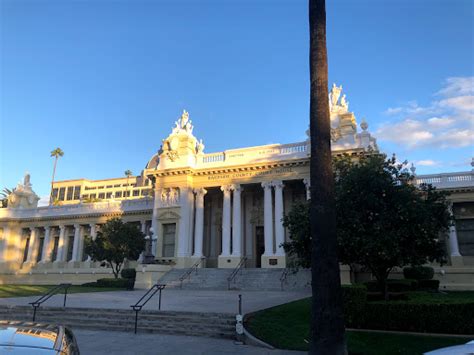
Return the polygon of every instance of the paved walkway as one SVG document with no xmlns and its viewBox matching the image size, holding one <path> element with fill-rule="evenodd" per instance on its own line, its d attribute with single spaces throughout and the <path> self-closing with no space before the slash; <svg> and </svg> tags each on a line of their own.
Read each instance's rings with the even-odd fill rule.
<svg viewBox="0 0 474 355">
<path fill-rule="evenodd" d="M 205 312 L 238 313 L 238 295 L 242 294 L 243 314 L 311 296 L 309 291 L 292 292 L 286 291 L 223 291 L 164 289 L 162 295 L 162 310 Z M 130 309 L 130 305 L 135 304 L 146 291 L 141 289 L 134 291 L 120 291 L 71 294 L 67 296 L 67 306 L 83 308 L 109 308 Z M 0 298 L 0 305 L 26 305 L 40 297 L 35 295 L 34 297 Z M 63 295 L 55 295 L 43 305 L 48 306 L 55 306 L 62 307 Z M 156 310 L 158 306 L 158 294 L 148 302 L 144 309 Z"/>
<path fill-rule="evenodd" d="M 125 354 L 129 355 L 168 354 L 192 355 L 201 354 L 211 355 L 216 354 L 247 354 L 264 355 L 303 354 L 303 352 L 280 350 L 270 350 L 262 348 L 245 345 L 239 345 L 231 340 L 197 337 L 154 334 L 139 334 L 116 332 L 77 330 L 73 330 L 79 345 L 81 355 L 93 355 L 97 354 L 120 355 Z"/>
</svg>

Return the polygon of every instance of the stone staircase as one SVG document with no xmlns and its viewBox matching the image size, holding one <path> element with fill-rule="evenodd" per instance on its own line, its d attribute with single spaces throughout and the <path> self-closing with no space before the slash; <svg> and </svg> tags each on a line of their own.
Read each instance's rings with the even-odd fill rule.
<svg viewBox="0 0 474 355">
<path fill-rule="evenodd" d="M 288 273 L 282 285 L 281 279 L 284 269 L 243 268 L 238 273 L 230 285 L 230 290 L 256 290 L 260 291 L 303 290 L 310 289 L 310 284 L 311 276 L 309 270 L 301 270 L 296 274 Z M 170 271 L 161 278 L 158 283 L 165 283 L 167 288 L 198 289 L 207 290 L 228 290 L 228 282 L 227 278 L 232 274 L 233 269 L 199 268 L 197 273 L 193 271 L 182 283 L 178 280 L 186 271 L 186 269 L 174 269 Z"/>
<path fill-rule="evenodd" d="M 210 337 L 225 338 L 231 339 L 235 338 L 235 315 L 222 313 L 209 313 L 143 310 L 138 315 L 138 333 L 154 333 Z M 65 325 L 75 329 L 81 328 L 83 329 L 134 332 L 135 312 L 131 310 L 123 309 L 72 308 L 46 307 L 41 307 L 37 310 L 36 323 L 44 323 Z M 0 319 L 32 322 L 33 311 L 31 306 L 0 306 Z"/>
</svg>

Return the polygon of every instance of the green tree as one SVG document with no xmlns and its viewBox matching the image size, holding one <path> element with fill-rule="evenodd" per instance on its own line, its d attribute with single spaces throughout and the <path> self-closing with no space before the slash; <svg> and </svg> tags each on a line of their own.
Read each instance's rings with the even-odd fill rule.
<svg viewBox="0 0 474 355">
<path fill-rule="evenodd" d="M 125 197 L 128 197 L 129 184 L 129 180 L 130 176 L 134 175 L 133 174 L 131 170 L 126 170 L 124 173 L 127 178 L 127 184 Z"/>
<path fill-rule="evenodd" d="M 145 235 L 135 226 L 131 224 L 125 223 L 119 218 L 115 218 L 110 220 L 102 226 L 95 240 L 88 236 L 85 239 L 85 253 L 89 255 L 93 261 L 106 261 L 109 267 L 111 267 L 115 277 L 118 278 L 125 259 L 132 260 L 137 260 L 140 254 L 145 249 Z"/>
<path fill-rule="evenodd" d="M 50 157 L 55 157 L 53 169 L 51 187 L 50 200 L 50 204 L 54 203 L 53 202 L 53 190 L 55 175 L 57 164 L 58 159 L 64 155 L 64 152 L 60 149 L 62 148 L 57 147 L 57 148 L 52 151 L 51 150 Z"/>
<path fill-rule="evenodd" d="M 345 265 L 359 264 L 372 273 L 378 282 L 381 290 L 387 298 L 386 283 L 389 274 L 394 267 L 402 267 L 408 265 L 421 265 L 430 262 L 445 262 L 444 244 L 440 239 L 441 235 L 446 234 L 452 221 L 448 208 L 447 193 L 438 191 L 433 186 L 424 184 L 418 187 L 413 184 L 413 177 L 394 157 L 387 159 L 384 155 L 370 154 L 363 157 L 357 162 L 346 156 L 335 159 L 335 189 L 337 216 L 338 260 Z M 308 251 L 310 241 L 309 224 L 309 204 L 305 202 L 296 205 L 284 218 L 284 224 L 290 231 L 290 241 L 284 244 L 285 251 L 296 257 L 298 265 L 305 267 L 309 264 L 310 258 Z"/>
<path fill-rule="evenodd" d="M 331 143 L 331 129 L 328 96 L 328 69 L 326 39 L 326 19 L 325 0 L 309 0 L 309 19 L 310 41 L 309 59 L 310 67 L 310 131 L 311 145 L 310 168 L 311 199 L 310 210 L 310 227 L 312 252 L 311 257 L 312 293 L 311 336 L 310 354 L 346 354 L 344 330 L 344 324 L 339 264 L 337 259 L 336 220 L 332 166 Z"/>
</svg>

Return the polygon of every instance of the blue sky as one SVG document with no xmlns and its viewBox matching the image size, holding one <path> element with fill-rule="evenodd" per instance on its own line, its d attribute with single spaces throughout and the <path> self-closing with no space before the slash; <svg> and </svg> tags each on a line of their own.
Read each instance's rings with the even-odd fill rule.
<svg viewBox="0 0 474 355">
<path fill-rule="evenodd" d="M 31 173 L 34 188 L 41 197 L 48 194 L 53 162 L 48 153 L 59 145 L 66 153 L 58 163 L 57 179 L 91 178 L 96 179 L 121 176 L 127 168 L 138 174 L 156 151 L 183 109 L 188 110 L 195 126 L 194 135 L 204 140 L 206 152 L 271 143 L 286 143 L 304 140 L 308 122 L 309 98 L 307 2 L 294 0 L 201 1 L 90 1 L 0 0 L 0 43 L 1 57 L 0 90 L 0 188 L 15 186 L 26 170 Z M 474 2 L 467 0 L 375 0 L 349 1 L 327 1 L 329 73 L 330 83 L 341 84 L 358 121 L 365 117 L 382 150 L 417 163 L 417 173 L 426 173 L 468 170 L 473 151 Z"/>
</svg>

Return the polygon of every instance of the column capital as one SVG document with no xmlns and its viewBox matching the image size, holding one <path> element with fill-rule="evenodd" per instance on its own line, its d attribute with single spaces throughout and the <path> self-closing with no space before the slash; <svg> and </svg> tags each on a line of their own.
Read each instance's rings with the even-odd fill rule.
<svg viewBox="0 0 474 355">
<path fill-rule="evenodd" d="M 225 193 L 223 194 L 230 194 L 230 193 L 232 190 L 232 185 L 223 185 L 219 188 Z"/>
<path fill-rule="evenodd" d="M 272 181 L 268 181 L 266 182 L 262 182 L 261 185 L 264 189 L 271 189 L 271 188 L 273 185 Z"/>
<path fill-rule="evenodd" d="M 65 231 L 66 229 L 66 225 L 60 225 L 58 226 L 60 230 L 61 231 Z"/>
<path fill-rule="evenodd" d="M 195 187 L 194 192 L 197 196 L 203 196 L 207 194 L 207 190 L 204 188 L 196 188 Z"/>
<path fill-rule="evenodd" d="M 276 181 L 272 181 L 272 186 L 273 186 L 277 189 L 283 189 L 284 185 L 283 181 L 281 180 L 274 180 Z"/>
<path fill-rule="evenodd" d="M 232 184 L 231 187 L 231 189 L 235 192 L 239 193 L 243 191 L 243 189 L 241 185 L 239 184 Z"/>
<path fill-rule="evenodd" d="M 303 182 L 306 186 L 308 188 L 309 188 L 311 184 L 310 182 L 310 178 L 305 178 L 304 177 Z"/>
</svg>

